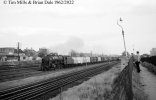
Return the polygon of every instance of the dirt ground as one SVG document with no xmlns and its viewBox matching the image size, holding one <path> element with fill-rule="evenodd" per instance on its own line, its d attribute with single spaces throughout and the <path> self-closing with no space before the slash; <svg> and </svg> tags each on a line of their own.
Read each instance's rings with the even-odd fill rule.
<svg viewBox="0 0 156 100">
<path fill-rule="evenodd" d="M 145 93 L 147 94 L 148 100 L 156 100 L 156 75 L 150 72 L 147 68 L 140 66 L 141 70 L 140 76 L 142 80 L 141 82 L 143 83 L 141 83 Z"/>
<path fill-rule="evenodd" d="M 156 100 L 156 75 L 152 73 L 146 68 L 141 65 L 140 66 L 141 72 L 139 73 L 137 73 L 134 69 L 133 74 L 133 88 L 134 96 L 134 100 Z"/>
<path fill-rule="evenodd" d="M 148 96 L 144 91 L 144 87 L 143 89 L 144 84 L 143 79 L 140 75 L 141 74 L 137 72 L 135 68 L 132 73 L 132 81 L 133 95 L 133 100 L 148 100 Z"/>
</svg>

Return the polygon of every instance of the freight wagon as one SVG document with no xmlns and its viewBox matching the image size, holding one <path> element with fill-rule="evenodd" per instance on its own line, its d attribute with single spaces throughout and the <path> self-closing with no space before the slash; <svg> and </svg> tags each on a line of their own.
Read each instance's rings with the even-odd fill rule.
<svg viewBox="0 0 156 100">
<path fill-rule="evenodd" d="M 53 69 L 55 70 L 56 68 L 60 68 L 58 69 L 63 68 L 77 66 L 87 64 L 92 64 L 104 62 L 111 61 L 111 59 L 111 58 L 106 57 L 77 57 L 65 56 L 53 54 L 49 55 L 48 55 L 42 58 L 41 66 L 41 70 L 44 70 L 42 71 L 47 70 Z M 115 58 L 112 58 L 113 60 L 115 60 Z"/>
</svg>

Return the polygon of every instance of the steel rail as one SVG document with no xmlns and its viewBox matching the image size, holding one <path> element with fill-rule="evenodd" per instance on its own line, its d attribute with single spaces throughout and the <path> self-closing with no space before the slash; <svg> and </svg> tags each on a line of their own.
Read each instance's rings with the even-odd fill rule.
<svg viewBox="0 0 156 100">
<path fill-rule="evenodd" d="M 111 63 L 111 65 L 107 64 L 103 65 L 99 67 L 95 67 L 87 69 L 72 73 L 66 74 L 68 75 L 63 75 L 59 77 L 55 78 L 53 78 L 49 80 L 42 82 L 36 83 L 29 85 L 23 86 L 16 88 L 11 89 L 3 91 L 0 91 L 0 99 L 5 100 L 21 100 L 25 99 L 30 100 L 42 95 L 50 91 L 53 91 L 60 88 L 61 87 L 76 81 L 90 75 L 96 74 L 102 72 L 104 70 L 109 69 L 109 66 L 111 66 L 117 63 Z M 104 66 L 106 67 L 103 67 Z"/>
<path fill-rule="evenodd" d="M 55 77 L 48 80 L 46 80 L 46 81 L 44 80 L 39 82 L 34 82 L 34 83 L 26 84 L 21 86 L 18 86 L 18 87 L 13 87 L 14 88 L 6 89 L 6 90 L 0 91 L 0 95 L 1 95 L 1 93 L 6 92 L 7 91 L 10 92 L 10 91 L 13 91 L 16 90 L 20 88 L 21 89 L 29 88 L 30 87 L 31 88 L 30 86 L 40 86 L 40 84 L 43 85 L 43 84 L 47 84 L 48 82 L 52 82 L 62 78 L 64 78 L 67 77 L 71 75 L 71 73 L 66 74 L 65 76 L 64 75 L 59 77 Z M 84 70 L 80 70 L 80 71 L 76 72 L 73 73 L 72 71 L 72 74 L 80 72 L 80 73 L 83 72 Z M 106 64 L 103 64 L 102 66 Z M 94 68 L 93 66 L 92 68 Z M 90 67 L 89 69 L 91 69 Z M 41 83 L 39 84 L 39 83 Z M 99 65 L 100 66 L 100 65 Z M 28 86 L 29 86 L 29 87 Z"/>
<path fill-rule="evenodd" d="M 34 67 L 36 68 L 28 67 L 30 68 L 26 67 L 25 68 L 21 67 L 18 67 L 17 69 L 17 66 L 14 70 L 14 68 L 10 70 L 6 70 L 4 71 L 0 70 L 0 74 L 1 78 L 0 76 L 0 82 L 3 82 L 9 80 L 19 79 L 25 77 L 23 78 L 28 77 L 32 75 L 34 75 L 36 74 L 34 73 L 39 74 L 41 73 L 42 75 L 43 71 L 36 70 L 40 68 Z M 66 68 L 64 69 L 68 69 L 70 68 Z"/>
</svg>

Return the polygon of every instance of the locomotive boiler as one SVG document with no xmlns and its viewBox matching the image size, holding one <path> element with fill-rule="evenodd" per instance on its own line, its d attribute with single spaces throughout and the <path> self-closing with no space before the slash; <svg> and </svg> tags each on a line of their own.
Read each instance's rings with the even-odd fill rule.
<svg viewBox="0 0 156 100">
<path fill-rule="evenodd" d="M 54 69 L 54 70 L 58 68 L 59 69 L 63 67 L 64 63 L 64 59 L 62 55 L 58 55 L 57 53 L 52 53 L 48 55 L 47 55 L 42 58 L 41 66 L 41 70 L 46 71 L 47 70 Z"/>
</svg>

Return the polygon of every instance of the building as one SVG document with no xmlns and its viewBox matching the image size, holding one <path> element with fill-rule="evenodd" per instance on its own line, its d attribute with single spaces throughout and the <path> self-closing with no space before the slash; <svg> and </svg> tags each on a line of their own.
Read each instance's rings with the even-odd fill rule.
<svg viewBox="0 0 156 100">
<path fill-rule="evenodd" d="M 4 48 L 0 48 L 0 61 L 18 61 L 18 50 L 16 48 L 10 47 L 2 47 Z M 26 59 L 25 53 L 24 55 L 23 52 L 20 48 L 19 50 L 19 54 L 20 60 L 22 60 Z"/>
<path fill-rule="evenodd" d="M 30 49 L 27 48 L 23 50 L 24 54 L 29 57 L 32 57 L 37 55 L 37 52 L 33 49 L 32 48 Z"/>
<path fill-rule="evenodd" d="M 49 50 L 45 48 L 39 48 L 38 55 L 38 56 L 42 58 L 43 57 L 48 54 L 49 54 Z"/>
<path fill-rule="evenodd" d="M 150 52 L 150 56 L 156 56 L 156 48 L 152 48 L 152 50 Z"/>
<path fill-rule="evenodd" d="M 48 49 L 44 48 L 39 48 L 39 51 L 37 52 L 44 52 L 49 53 Z"/>
<path fill-rule="evenodd" d="M 0 53 L 11 54 L 13 54 L 15 52 L 15 48 L 9 47 L 5 47 L 7 48 L 0 48 Z"/>
</svg>

